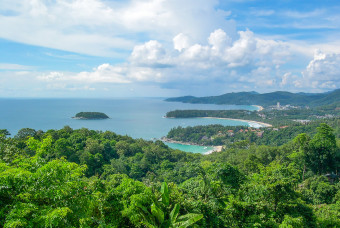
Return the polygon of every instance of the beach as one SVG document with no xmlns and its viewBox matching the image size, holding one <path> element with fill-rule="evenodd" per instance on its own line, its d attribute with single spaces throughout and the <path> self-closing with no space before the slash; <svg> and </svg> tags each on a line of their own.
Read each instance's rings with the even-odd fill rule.
<svg viewBox="0 0 340 228">
<path fill-rule="evenodd" d="M 164 142 L 171 143 L 179 144 L 183 145 L 198 146 L 204 146 L 206 145 L 202 145 L 194 143 L 185 142 L 173 140 L 166 137 L 162 137 L 160 140 Z M 221 152 L 223 148 L 223 146 L 209 146 L 207 147 L 211 147 L 214 149 L 207 151 L 209 152 L 204 153 L 204 155 L 206 155 L 210 154 L 214 152 Z"/>
<path fill-rule="evenodd" d="M 258 105 L 251 105 L 258 108 L 257 112 L 258 111 L 262 111 L 264 108 L 262 106 Z"/>
<path fill-rule="evenodd" d="M 214 149 L 205 153 L 204 155 L 208 155 L 213 153 L 214 152 L 221 152 L 223 148 L 223 146 L 213 146 Z"/>
<path fill-rule="evenodd" d="M 164 142 L 173 143 L 185 145 L 189 145 L 204 146 L 202 145 L 201 145 L 194 143 L 185 142 L 173 140 L 166 137 L 162 137 L 160 140 Z"/>
<path fill-rule="evenodd" d="M 257 121 L 238 119 L 228 118 L 210 117 L 199 117 L 197 118 L 215 119 L 229 120 L 245 122 L 249 123 L 250 127 L 258 128 L 263 127 L 272 127 L 272 125 L 267 123 Z M 205 146 L 193 143 L 178 141 L 173 140 L 166 137 L 162 137 L 161 140 L 164 142 L 180 144 L 184 145 L 188 145 Z M 203 154 L 206 155 L 210 154 L 214 152 L 220 152 L 223 150 L 223 146 L 212 146 L 214 149 Z M 256 106 L 259 107 L 259 111 L 261 107 L 263 110 L 262 106 Z"/>
<path fill-rule="evenodd" d="M 238 119 L 228 118 L 212 117 L 200 117 L 198 118 L 203 118 L 220 119 L 231 120 L 245 122 L 249 123 L 251 126 L 252 127 L 258 128 L 261 127 L 272 127 L 272 125 L 267 123 L 255 121 L 249 120 Z"/>
</svg>

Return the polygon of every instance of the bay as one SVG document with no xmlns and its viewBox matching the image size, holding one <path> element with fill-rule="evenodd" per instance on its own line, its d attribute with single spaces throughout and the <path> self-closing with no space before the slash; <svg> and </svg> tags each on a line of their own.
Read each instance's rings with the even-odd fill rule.
<svg viewBox="0 0 340 228">
<path fill-rule="evenodd" d="M 74 129 L 78 129 L 83 127 L 94 130 L 99 130 L 103 131 L 108 130 L 123 135 L 128 135 L 134 138 L 142 138 L 147 140 L 158 139 L 166 135 L 171 128 L 179 126 L 185 127 L 190 126 L 216 124 L 228 125 L 232 126 L 241 125 L 250 126 L 245 122 L 230 120 L 200 118 L 178 119 L 164 118 L 166 112 L 178 109 L 194 109 L 211 110 L 236 109 L 255 110 L 257 107 L 250 106 L 228 105 L 194 104 L 188 104 L 176 102 L 165 102 L 163 98 L 125 98 L 103 99 L 2 99 L 0 100 L 0 129 L 7 129 L 14 136 L 21 128 L 32 128 L 36 130 L 60 129 L 67 125 Z M 111 119 L 99 120 L 80 120 L 71 118 L 77 113 L 82 111 L 87 112 L 93 111 L 98 112 L 102 112 L 108 115 Z M 207 147 L 184 145 L 167 143 L 170 147 L 190 152 L 201 153 L 208 152 L 213 147 Z"/>
</svg>

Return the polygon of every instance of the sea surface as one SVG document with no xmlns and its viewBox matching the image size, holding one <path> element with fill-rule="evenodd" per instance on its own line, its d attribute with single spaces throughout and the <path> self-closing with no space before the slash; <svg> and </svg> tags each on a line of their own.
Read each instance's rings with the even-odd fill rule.
<svg viewBox="0 0 340 228">
<path fill-rule="evenodd" d="M 109 130 L 122 135 L 128 135 L 134 138 L 142 138 L 148 140 L 158 139 L 167 135 L 168 131 L 173 128 L 179 126 L 185 127 L 190 126 L 215 124 L 230 125 L 232 126 L 239 125 L 251 126 L 248 123 L 239 121 L 216 119 L 195 118 L 185 119 L 179 119 L 163 118 L 168 111 L 179 109 L 223 110 L 224 109 L 235 109 L 256 110 L 255 106 L 225 105 L 197 104 L 187 104 L 176 102 L 165 102 L 163 98 L 126 98 L 104 99 L 3 99 L 0 99 L 0 129 L 7 129 L 13 137 L 21 128 L 32 128 L 36 130 L 60 129 L 67 125 L 74 129 L 78 129 L 84 127 L 89 129 L 102 131 Z M 82 120 L 70 118 L 82 111 L 102 112 L 108 115 L 111 119 L 99 120 Z M 205 153 L 213 149 L 211 147 L 207 147 L 167 143 L 167 145 L 173 148 L 189 152 L 200 153 Z"/>
</svg>

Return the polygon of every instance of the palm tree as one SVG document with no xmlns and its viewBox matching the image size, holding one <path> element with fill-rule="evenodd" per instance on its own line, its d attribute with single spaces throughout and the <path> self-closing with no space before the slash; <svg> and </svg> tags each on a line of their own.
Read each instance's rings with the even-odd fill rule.
<svg viewBox="0 0 340 228">
<path fill-rule="evenodd" d="M 140 204 L 136 206 L 140 209 L 140 214 L 143 219 L 142 223 L 146 226 L 150 228 L 154 228 L 158 227 L 165 228 L 172 228 L 174 227 L 185 228 L 196 223 L 198 221 L 203 218 L 202 214 L 189 213 L 185 215 L 179 215 L 180 206 L 178 204 L 172 205 L 170 202 L 170 196 L 167 182 L 163 182 L 161 186 L 161 196 L 158 201 L 154 201 L 151 205 L 151 209 L 150 211 L 145 207 Z"/>
</svg>

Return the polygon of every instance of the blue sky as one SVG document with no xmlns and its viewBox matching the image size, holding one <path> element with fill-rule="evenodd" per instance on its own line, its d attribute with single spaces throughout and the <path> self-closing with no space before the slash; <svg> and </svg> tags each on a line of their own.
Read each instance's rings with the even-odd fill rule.
<svg viewBox="0 0 340 228">
<path fill-rule="evenodd" d="M 283 0 L 274 1 L 254 0 L 134 0 L 130 1 L 100 0 L 0 0 L 0 97 L 125 97 L 154 96 L 161 97 L 187 95 L 206 96 L 238 91 L 250 91 L 267 92 L 281 90 L 296 92 L 322 92 L 340 88 L 340 13 L 340 3 L 336 0 L 329 1 L 301 0 L 297 1 Z"/>
</svg>

